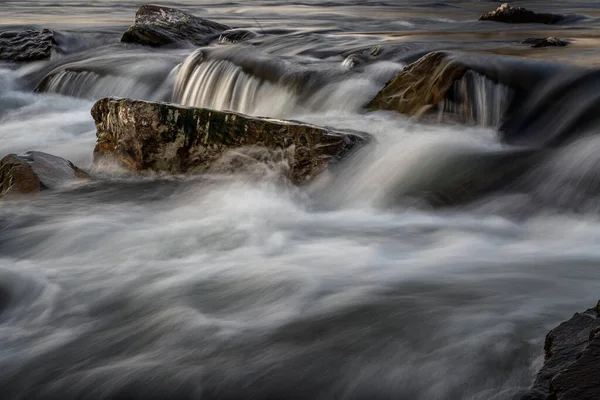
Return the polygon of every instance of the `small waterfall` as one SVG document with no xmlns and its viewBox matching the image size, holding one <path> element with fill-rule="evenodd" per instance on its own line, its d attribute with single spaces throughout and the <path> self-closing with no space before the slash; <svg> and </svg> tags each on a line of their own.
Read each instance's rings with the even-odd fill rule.
<svg viewBox="0 0 600 400">
<path fill-rule="evenodd" d="M 43 91 L 81 98 L 95 99 L 107 96 L 133 96 L 139 98 L 148 98 L 152 92 L 152 88 L 147 85 L 139 84 L 138 80 L 128 77 L 121 77 L 109 75 L 100 75 L 92 71 L 73 71 L 65 70 L 49 76 L 43 85 Z"/>
<path fill-rule="evenodd" d="M 497 83 L 480 74 L 473 71 L 468 71 L 463 77 L 455 82 L 454 86 L 449 95 L 440 106 L 440 119 L 443 119 L 444 114 L 451 114 L 458 115 L 461 121 L 480 126 L 494 128 L 499 126 L 511 100 L 514 92 L 507 86 Z"/>
<path fill-rule="evenodd" d="M 208 108 L 219 110 L 228 110 L 241 112 L 247 114 L 260 114 L 273 116 L 284 115 L 298 106 L 298 96 L 290 89 L 267 80 L 256 77 L 247 73 L 239 66 L 230 61 L 220 59 L 204 61 L 202 51 L 196 51 L 179 67 L 173 95 L 173 101 L 184 105 Z"/>
<path fill-rule="evenodd" d="M 64 60 L 59 60 L 51 64 L 51 70 L 47 67 L 40 71 L 44 74 L 35 77 L 35 91 L 54 93 L 79 98 L 94 100 L 107 96 L 130 97 L 139 99 L 165 101 L 170 99 L 175 76 L 174 66 L 184 58 L 181 54 L 175 53 L 163 55 L 140 52 L 125 53 L 108 48 L 104 48 L 101 55 L 95 54 L 94 58 L 82 59 L 80 54 Z"/>
<path fill-rule="evenodd" d="M 247 48 L 233 51 L 228 50 L 207 54 L 206 50 L 196 50 L 177 69 L 172 101 L 183 105 L 241 112 L 246 114 L 276 117 L 293 117 L 306 113 L 334 111 L 358 112 L 402 66 L 396 63 L 381 63 L 366 66 L 357 71 L 351 70 L 337 62 L 326 62 L 296 57 L 291 59 L 273 57 L 255 52 L 247 54 Z"/>
</svg>

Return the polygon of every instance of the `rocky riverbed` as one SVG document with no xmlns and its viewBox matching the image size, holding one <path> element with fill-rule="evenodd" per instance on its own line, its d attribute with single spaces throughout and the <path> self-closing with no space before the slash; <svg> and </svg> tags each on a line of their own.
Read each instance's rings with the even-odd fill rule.
<svg viewBox="0 0 600 400">
<path fill-rule="evenodd" d="M 271 2 L 259 5 L 243 3 L 136 5 L 111 0 L 78 8 L 69 1 L 32 6 L 18 1 L 0 10 L 11 26 L 0 27 L 0 266 L 0 390 L 7 399 L 212 398 L 468 399 L 581 400 L 598 398 L 598 307 L 582 311 L 600 299 L 598 199 L 598 116 L 596 32 L 600 15 L 594 4 L 582 0 L 569 7 L 553 1 L 500 4 L 453 1 L 433 3 L 417 0 L 401 4 L 346 2 L 338 4 Z"/>
</svg>

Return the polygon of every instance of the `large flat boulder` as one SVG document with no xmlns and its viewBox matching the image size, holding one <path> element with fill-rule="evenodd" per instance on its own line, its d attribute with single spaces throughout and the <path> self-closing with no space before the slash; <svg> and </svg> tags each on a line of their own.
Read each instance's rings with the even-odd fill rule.
<svg viewBox="0 0 600 400">
<path fill-rule="evenodd" d="M 19 62 L 34 61 L 46 59 L 50 57 L 53 49 L 58 45 L 54 32 L 49 29 L 30 29 L 32 30 L 14 31 L 8 31 L 0 32 L 0 60 Z"/>
<path fill-rule="evenodd" d="M 68 160 L 42 152 L 31 151 L 20 155 L 10 154 L 0 160 L 0 197 L 8 196 L 12 197 L 39 193 L 41 190 L 58 188 L 68 182 L 79 179 L 87 179 L 88 175 Z"/>
<path fill-rule="evenodd" d="M 208 172 L 214 167 L 220 172 L 223 168 L 223 159 L 231 157 L 231 151 L 241 154 L 257 154 L 247 149 L 257 147 L 274 152 L 279 152 L 289 166 L 287 177 L 296 184 L 306 182 L 349 153 L 368 142 L 368 136 L 357 133 L 341 132 L 299 122 L 253 117 L 237 113 L 181 106 L 173 104 L 114 98 L 106 98 L 98 101 L 91 110 L 97 127 L 97 143 L 94 153 L 95 162 L 107 158 L 118 161 L 122 165 L 133 171 L 160 171 L 174 174 Z"/>
<path fill-rule="evenodd" d="M 570 319 L 549 332 L 545 341 L 545 361 L 530 391 L 521 400 L 593 400 L 600 399 L 600 302 L 596 307 L 581 313 L 577 313 Z"/>
<path fill-rule="evenodd" d="M 561 15 L 545 13 L 539 13 L 520 7 L 511 7 L 508 3 L 504 3 L 495 10 L 484 14 L 479 17 L 479 20 L 484 21 L 491 21 L 507 23 L 529 23 L 554 24 L 564 20 L 565 16 Z"/>
<path fill-rule="evenodd" d="M 177 9 L 153 5 L 142 5 L 138 10 L 135 17 L 134 24 L 122 35 L 121 42 L 128 43 L 134 43 L 151 46 L 155 47 L 180 42 L 188 42 L 200 46 L 208 44 L 214 37 L 214 36 L 231 28 L 228 26 L 193 15 Z"/>
</svg>

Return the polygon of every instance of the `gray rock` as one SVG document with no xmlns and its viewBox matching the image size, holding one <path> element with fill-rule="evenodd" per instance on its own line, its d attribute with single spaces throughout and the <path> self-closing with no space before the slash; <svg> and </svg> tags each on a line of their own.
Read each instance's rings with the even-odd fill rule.
<svg viewBox="0 0 600 400">
<path fill-rule="evenodd" d="M 599 316 L 600 302 L 596 307 L 581 313 L 577 313 L 569 320 L 561 324 L 548 333 L 545 342 L 545 361 L 530 391 L 521 400 L 595 400 L 600 399 L 600 320 Z"/>
<path fill-rule="evenodd" d="M 480 16 L 478 20 L 485 21 L 493 21 L 507 23 L 531 23 L 554 24 L 564 20 L 564 16 L 562 15 L 543 13 L 539 13 L 520 7 L 511 7 L 508 3 L 504 3 L 495 10 L 496 11 L 489 12 Z"/>
<path fill-rule="evenodd" d="M 153 5 L 143 5 L 138 10 L 136 14 L 134 24 L 122 35 L 121 42 L 128 43 L 134 43 L 152 46 L 159 46 L 181 42 L 188 42 L 199 46 L 206 45 L 220 33 L 230 29 L 228 26 L 195 16 L 177 9 Z"/>
<path fill-rule="evenodd" d="M 555 37 L 549 37 L 547 38 L 528 38 L 521 43 L 526 44 L 531 44 L 531 48 L 551 47 L 552 46 L 561 47 L 568 46 L 569 42 L 559 39 Z"/>
<path fill-rule="evenodd" d="M 209 172 L 213 170 L 234 172 L 241 159 L 252 158 L 257 161 L 267 158 L 273 160 L 279 159 L 288 165 L 286 175 L 292 182 L 299 184 L 309 181 L 344 156 L 368 142 L 369 135 L 336 131 L 299 122 L 253 117 L 237 113 L 187 107 L 172 104 L 113 98 L 106 98 L 98 101 L 92 108 L 92 115 L 96 123 L 98 140 L 94 153 L 94 160 L 110 159 L 133 171 L 158 171 L 176 174 Z M 268 157 L 256 150 L 256 146 L 268 150 Z M 232 150 L 238 153 L 236 157 L 231 157 Z"/>
<path fill-rule="evenodd" d="M 37 193 L 46 189 L 55 189 L 68 182 L 79 179 L 87 179 L 89 175 L 74 165 L 68 160 L 42 152 L 30 151 L 21 155 L 11 154 L 0 160 L 0 197 L 8 196 L 12 197 Z"/>
<path fill-rule="evenodd" d="M 39 30 L 11 31 L 5 31 L 0 33 L 0 60 L 4 60 L 16 62 L 21 62 L 41 60 L 49 58 L 53 50 L 58 44 L 55 37 L 55 33 L 51 30 L 47 29 Z"/>
</svg>

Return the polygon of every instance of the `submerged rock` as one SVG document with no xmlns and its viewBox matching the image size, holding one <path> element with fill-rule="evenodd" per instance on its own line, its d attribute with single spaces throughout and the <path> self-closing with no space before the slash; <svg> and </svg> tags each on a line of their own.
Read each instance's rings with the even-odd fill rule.
<svg viewBox="0 0 600 400">
<path fill-rule="evenodd" d="M 0 60 L 19 62 L 33 61 L 46 59 L 50 57 L 53 49 L 58 45 L 53 31 L 49 29 L 34 29 L 22 31 L 5 31 L 0 33 Z"/>
<path fill-rule="evenodd" d="M 41 190 L 48 189 L 54 189 L 67 182 L 78 179 L 85 179 L 89 177 L 86 173 L 74 165 L 68 160 L 42 152 L 30 151 L 21 155 L 11 154 L 0 160 L 0 197 L 7 196 L 17 196 L 37 193 Z"/>
<path fill-rule="evenodd" d="M 521 400 L 593 400 L 600 399 L 600 317 L 600 301 L 596 307 L 581 313 L 577 313 L 569 320 L 561 324 L 548 333 L 545 342 L 545 361 L 531 390 Z"/>
<path fill-rule="evenodd" d="M 173 104 L 141 101 L 128 99 L 106 98 L 98 101 L 92 108 L 92 115 L 96 123 L 98 140 L 94 153 L 95 162 L 105 158 L 113 159 L 133 171 L 159 171 L 178 174 L 210 171 L 212 167 L 219 164 L 228 151 L 257 146 L 273 151 L 282 151 L 289 166 L 287 175 L 291 181 L 298 184 L 308 181 L 332 164 L 368 141 L 368 136 L 355 133 L 339 132 L 299 122 L 253 117 L 237 113 L 186 107 Z"/>
<path fill-rule="evenodd" d="M 160 46 L 180 42 L 189 42 L 195 45 L 201 46 L 209 43 L 215 35 L 230 29 L 228 26 L 189 14 L 180 10 L 172 8 L 153 5 L 143 5 L 138 10 L 136 14 L 134 24 L 122 35 L 121 42 L 128 43 L 134 43 L 152 46 Z"/>
<path fill-rule="evenodd" d="M 547 38 L 528 38 L 521 43 L 526 44 L 531 44 L 533 49 L 534 48 L 549 47 L 554 46 L 561 47 L 568 46 L 569 42 L 559 39 L 555 37 L 549 37 Z"/>
<path fill-rule="evenodd" d="M 507 3 L 503 3 L 494 11 L 489 12 L 480 16 L 478 20 L 485 21 L 492 21 L 508 23 L 530 23 L 553 24 L 557 23 L 563 20 L 565 16 L 545 13 L 539 13 L 520 7 L 512 7 Z"/>
<path fill-rule="evenodd" d="M 253 31 L 245 29 L 232 29 L 225 31 L 220 34 L 218 40 L 219 43 L 237 43 L 241 42 L 255 38 L 259 36 L 259 34 Z"/>
</svg>

